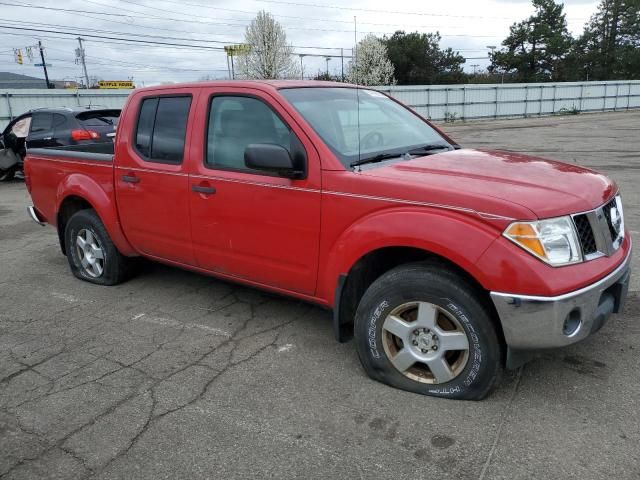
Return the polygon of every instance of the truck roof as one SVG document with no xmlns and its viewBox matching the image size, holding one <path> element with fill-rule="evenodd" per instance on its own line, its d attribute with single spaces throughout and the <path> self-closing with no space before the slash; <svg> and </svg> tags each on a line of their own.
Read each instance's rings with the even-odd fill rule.
<svg viewBox="0 0 640 480">
<path fill-rule="evenodd" d="M 328 81 L 302 80 L 220 80 L 216 81 L 206 81 L 170 84 L 153 86 L 136 89 L 135 92 L 144 91 L 151 91 L 166 90 L 182 88 L 217 87 L 223 86 L 234 87 L 259 88 L 265 90 L 272 89 L 321 87 L 356 88 L 356 85 L 347 83 Z"/>
</svg>

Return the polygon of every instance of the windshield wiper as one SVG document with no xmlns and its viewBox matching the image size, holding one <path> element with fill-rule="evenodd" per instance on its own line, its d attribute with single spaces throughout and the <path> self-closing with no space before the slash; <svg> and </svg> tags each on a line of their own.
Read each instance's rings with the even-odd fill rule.
<svg viewBox="0 0 640 480">
<path fill-rule="evenodd" d="M 366 157 L 351 163 L 350 166 L 352 168 L 364 164 L 380 162 L 384 160 L 396 158 L 406 157 L 407 161 L 410 157 L 410 156 L 430 153 L 436 150 L 445 149 L 449 150 L 453 148 L 449 145 L 443 144 L 428 144 L 400 153 L 383 153 L 375 155 L 371 157 Z"/>
<path fill-rule="evenodd" d="M 405 153 L 383 153 L 370 157 L 362 158 L 362 159 L 352 162 L 350 165 L 351 168 L 365 164 L 370 163 L 375 163 L 380 162 L 384 160 L 402 157 Z"/>
<path fill-rule="evenodd" d="M 428 144 L 423 146 L 412 149 L 406 152 L 406 154 L 411 155 L 417 155 L 430 153 L 435 150 L 444 149 L 450 150 L 453 148 L 449 145 L 445 144 Z"/>
</svg>

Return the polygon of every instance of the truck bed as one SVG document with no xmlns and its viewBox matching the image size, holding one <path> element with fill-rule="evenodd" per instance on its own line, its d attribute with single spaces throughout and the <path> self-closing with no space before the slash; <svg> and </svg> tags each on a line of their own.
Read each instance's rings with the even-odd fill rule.
<svg viewBox="0 0 640 480">
<path fill-rule="evenodd" d="M 28 149 L 25 161 L 25 180 L 40 218 L 53 225 L 57 225 L 56 212 L 63 198 L 59 198 L 62 191 L 77 191 L 78 196 L 82 197 L 83 190 L 92 184 L 104 192 L 104 200 L 106 204 L 115 205 L 115 199 L 113 181 L 113 171 L 114 145 L 110 143 L 78 145 L 59 147 Z"/>
</svg>

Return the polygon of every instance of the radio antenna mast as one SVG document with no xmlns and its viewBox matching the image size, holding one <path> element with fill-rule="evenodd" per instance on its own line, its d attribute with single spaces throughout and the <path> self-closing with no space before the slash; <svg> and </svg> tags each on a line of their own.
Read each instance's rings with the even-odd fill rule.
<svg viewBox="0 0 640 480">
<path fill-rule="evenodd" d="M 353 65 L 354 79 L 356 86 L 357 117 L 357 124 L 358 146 L 358 163 L 361 159 L 361 145 L 360 122 L 360 111 L 359 92 L 358 69 L 358 56 L 357 33 L 357 19 L 354 15 L 354 38 Z"/>
</svg>

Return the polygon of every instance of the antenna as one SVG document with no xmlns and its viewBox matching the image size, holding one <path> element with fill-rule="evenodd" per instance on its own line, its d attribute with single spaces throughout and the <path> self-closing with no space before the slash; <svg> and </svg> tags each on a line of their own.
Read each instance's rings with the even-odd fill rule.
<svg viewBox="0 0 640 480">
<path fill-rule="evenodd" d="M 357 125 L 358 147 L 358 163 L 361 159 L 361 144 L 360 121 L 360 112 L 359 93 L 358 70 L 358 58 L 357 29 L 357 19 L 354 15 L 354 56 L 353 63 L 354 79 L 356 86 L 357 117 Z M 359 170 L 361 172 L 361 166 Z"/>
</svg>

